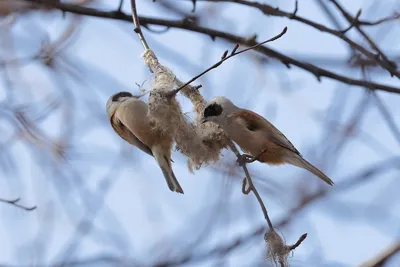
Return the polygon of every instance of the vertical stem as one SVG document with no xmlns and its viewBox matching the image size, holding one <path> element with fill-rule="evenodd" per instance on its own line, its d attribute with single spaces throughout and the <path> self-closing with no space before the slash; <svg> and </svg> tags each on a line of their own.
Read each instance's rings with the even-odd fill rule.
<svg viewBox="0 0 400 267">
<path fill-rule="evenodd" d="M 149 47 L 145 39 L 140 26 L 139 20 L 136 9 L 136 4 L 135 0 L 131 0 L 132 17 L 134 25 L 134 30 L 138 35 L 139 39 L 143 46 L 146 51 L 147 49 L 148 51 Z"/>
<path fill-rule="evenodd" d="M 270 219 L 266 208 L 259 194 L 252 181 L 251 177 L 245 164 L 242 167 L 245 173 L 248 185 L 250 190 L 253 192 L 257 199 L 264 215 L 265 220 L 266 220 L 269 227 L 271 231 L 275 229 L 274 228 L 272 223 Z M 240 156 L 240 154 L 234 143 L 230 140 L 229 142 L 229 146 L 235 155 L 239 158 Z"/>
</svg>

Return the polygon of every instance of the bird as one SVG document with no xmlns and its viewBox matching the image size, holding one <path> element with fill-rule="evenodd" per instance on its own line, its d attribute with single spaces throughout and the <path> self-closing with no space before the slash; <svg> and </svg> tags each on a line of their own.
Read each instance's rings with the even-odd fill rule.
<svg viewBox="0 0 400 267">
<path fill-rule="evenodd" d="M 210 122 L 218 125 L 227 135 L 235 143 L 246 153 L 250 154 L 254 160 L 272 165 L 290 164 L 307 170 L 314 174 L 329 185 L 335 184 L 329 177 L 306 160 L 305 160 L 301 154 L 287 138 L 284 134 L 279 131 L 273 124 L 260 115 L 250 110 L 240 108 L 235 105 L 228 99 L 222 96 L 218 96 L 208 101 L 205 107 L 203 114 L 202 123 Z M 241 159 L 238 158 L 239 165 Z"/>
<path fill-rule="evenodd" d="M 135 146 L 147 154 L 154 157 L 157 163 L 161 169 L 169 189 L 174 192 L 184 194 L 184 192 L 173 172 L 171 165 L 171 149 L 173 142 L 172 137 L 166 133 L 162 133 L 161 131 L 153 128 L 148 116 L 148 105 L 137 97 L 128 92 L 120 92 L 111 96 L 106 103 L 106 107 L 108 118 L 113 129 L 121 138 L 130 144 Z"/>
</svg>

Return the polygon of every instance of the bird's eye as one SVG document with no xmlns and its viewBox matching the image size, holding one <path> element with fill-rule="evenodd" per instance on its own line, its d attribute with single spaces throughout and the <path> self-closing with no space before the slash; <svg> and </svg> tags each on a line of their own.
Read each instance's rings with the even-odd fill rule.
<svg viewBox="0 0 400 267">
<path fill-rule="evenodd" d="M 127 92 L 121 92 L 116 94 L 115 94 L 112 99 L 113 102 L 114 100 L 114 102 L 119 100 L 120 98 L 125 97 L 132 97 L 133 95 L 131 93 Z"/>
<path fill-rule="evenodd" d="M 223 110 L 221 106 L 222 105 L 216 104 L 215 103 L 210 105 L 204 110 L 204 118 L 210 117 L 213 116 L 220 116 L 223 111 Z"/>
</svg>

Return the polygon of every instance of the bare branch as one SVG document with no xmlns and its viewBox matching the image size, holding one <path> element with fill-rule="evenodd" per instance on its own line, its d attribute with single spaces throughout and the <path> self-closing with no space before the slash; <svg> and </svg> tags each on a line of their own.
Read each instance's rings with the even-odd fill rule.
<svg viewBox="0 0 400 267">
<path fill-rule="evenodd" d="M 387 57 L 377 45 L 361 28 L 358 23 L 358 18 L 359 14 L 354 18 L 335 0 L 330 0 L 337 8 L 342 14 L 358 31 L 365 39 L 372 48 L 379 54 L 375 56 L 375 57 L 377 61 L 383 61 L 380 65 L 384 68 L 388 70 L 391 75 L 400 78 L 400 74 L 397 70 L 397 66 L 396 63 L 388 59 Z M 382 60 L 379 60 L 381 56 Z"/>
<path fill-rule="evenodd" d="M 359 25 L 368 26 L 373 26 L 378 25 L 385 22 L 389 22 L 395 20 L 399 20 L 400 18 L 400 13 L 395 12 L 393 15 L 385 18 L 380 19 L 374 22 L 365 21 L 363 20 L 359 20 L 358 23 Z"/>
<path fill-rule="evenodd" d="M 266 208 L 256 188 L 255 188 L 250 175 L 247 168 L 245 164 L 244 165 L 240 167 L 242 167 L 244 171 L 246 176 L 249 189 L 246 190 L 246 192 L 249 191 L 253 191 L 253 192 L 257 199 L 263 212 L 264 216 L 264 217 L 266 220 L 270 229 L 271 230 L 275 229 L 274 228 L 272 223 L 268 215 L 267 209 Z M 230 141 L 229 144 L 230 147 L 237 157 L 238 158 L 242 157 L 241 156 L 240 152 L 238 151 L 236 147 L 232 141 Z M 243 184 L 243 187 L 242 190 L 245 186 L 245 184 Z"/>
<path fill-rule="evenodd" d="M 307 236 L 307 234 L 303 234 L 295 244 L 291 246 L 287 246 L 282 239 L 276 232 L 270 219 L 266 208 L 264 203 L 256 188 L 253 183 L 252 179 L 248 170 L 245 163 L 241 166 L 244 171 L 246 176 L 243 181 L 242 186 L 242 193 L 248 195 L 252 191 L 256 198 L 262 210 L 264 217 L 267 222 L 269 229 L 264 236 L 265 241 L 267 245 L 267 258 L 273 261 L 278 261 L 281 266 L 286 266 L 286 257 L 289 251 L 291 251 L 297 248 Z M 239 160 L 242 156 L 232 141 L 230 141 L 229 145 L 232 151 L 234 152 Z M 246 184 L 248 184 L 248 188 L 246 190 Z"/>
<path fill-rule="evenodd" d="M 124 0 L 120 0 L 119 5 L 117 11 L 117 12 L 121 12 L 122 11 L 122 7 L 124 2 Z"/>
<path fill-rule="evenodd" d="M 270 48 L 262 46 L 256 50 L 257 52 L 270 57 L 275 58 L 287 66 L 294 65 L 311 73 L 320 81 L 323 76 L 343 83 L 355 86 L 365 87 L 371 90 L 379 90 L 393 93 L 400 94 L 400 88 L 388 85 L 351 78 L 332 72 L 309 63 L 305 63 L 280 53 Z M 146 17 L 139 17 L 144 26 L 150 24 L 182 29 L 200 33 L 207 35 L 213 38 L 218 37 L 233 43 L 238 43 L 242 45 L 251 46 L 256 44 L 255 40 L 220 31 L 190 23 L 185 20 L 168 20 Z M 130 22 L 132 22 L 132 16 L 122 13 L 117 13 L 113 11 L 102 11 L 97 9 L 62 3 L 52 4 L 47 3 L 47 4 L 65 12 L 69 12 L 89 16 L 119 20 Z M 35 2 L 39 1 L 44 4 L 43 0 L 24 0 L 26 1 Z"/>
<path fill-rule="evenodd" d="M 259 11 L 264 11 L 262 7 L 263 6 L 269 6 L 266 4 L 262 4 L 255 1 L 241 0 L 196 0 L 196 2 L 228 2 L 235 3 L 257 8 L 261 10 Z M 394 14 L 390 16 L 374 21 L 358 20 L 358 24 L 364 26 L 375 26 L 383 23 L 392 21 L 400 19 L 400 13 L 396 12 L 394 12 Z M 295 12 L 292 13 L 292 16 L 290 16 L 290 13 L 286 14 L 282 14 L 283 11 L 277 8 L 269 7 L 275 9 L 276 13 L 277 14 L 268 14 L 266 15 L 278 16 L 280 15 L 285 16 L 289 18 L 298 20 L 299 17 L 295 17 L 297 9 L 298 4 L 297 0 L 295 2 Z M 301 22 L 307 24 L 308 24 L 306 19 L 300 18 L 306 20 L 304 22 L 299 20 Z M 190 1 L 188 0 L 183 0 L 186 1 Z M 267 7 L 264 9 L 268 9 Z"/>
<path fill-rule="evenodd" d="M 356 16 L 353 20 L 349 27 L 344 30 L 342 30 L 343 35 L 345 33 L 354 27 L 358 22 L 358 20 L 361 14 L 362 10 L 360 9 L 356 15 Z"/>
<path fill-rule="evenodd" d="M 393 256 L 399 252 L 400 252 L 400 240 L 397 241 L 397 242 L 390 246 L 373 258 L 359 265 L 359 267 L 369 267 L 384 266 L 385 263 Z"/>
<path fill-rule="evenodd" d="M 296 3 L 295 12 L 289 12 L 283 11 L 268 4 L 262 3 L 256 1 L 238 0 L 205 0 L 211 2 L 226 2 L 238 4 L 249 7 L 257 8 L 259 10 L 264 14 L 270 16 L 285 17 L 289 19 L 294 20 L 312 27 L 320 31 L 328 33 L 333 35 L 341 39 L 348 44 L 353 48 L 357 50 L 368 58 L 375 61 L 380 66 L 388 71 L 392 76 L 394 75 L 400 79 L 400 74 L 392 64 L 388 64 L 392 61 L 388 61 L 386 57 L 383 56 L 382 59 L 378 57 L 374 54 L 344 35 L 343 31 L 329 28 L 324 25 L 310 20 L 300 16 L 296 15 L 298 7 L 297 6 L 297 0 Z M 353 20 L 351 16 L 347 19 L 351 24 Z M 354 26 L 358 26 L 358 24 L 354 22 Z M 374 48 L 376 51 L 376 45 Z"/>
<path fill-rule="evenodd" d="M 213 69 L 217 68 L 219 66 L 225 61 L 233 57 L 245 52 L 256 48 L 261 46 L 266 43 L 276 40 L 283 36 L 287 31 L 287 27 L 285 27 L 280 34 L 279 34 L 272 38 L 257 44 L 250 47 L 237 52 L 235 51 L 239 48 L 239 44 L 236 44 L 231 53 L 228 57 L 227 55 L 229 50 L 226 50 L 219 61 L 207 69 L 191 79 L 187 82 L 178 88 L 172 91 L 167 96 L 171 97 L 175 95 L 182 89 L 205 74 Z"/>
<path fill-rule="evenodd" d="M 301 236 L 300 237 L 296 243 L 290 246 L 289 247 L 290 250 L 294 250 L 295 249 L 306 239 L 307 235 L 307 233 L 306 233 Z"/>
<path fill-rule="evenodd" d="M 136 2 L 135 0 L 131 0 L 132 18 L 134 25 L 134 30 L 137 34 L 139 38 L 139 39 L 143 46 L 146 51 L 147 49 L 148 51 L 149 47 L 145 39 L 140 26 L 139 20 L 136 9 Z"/>
<path fill-rule="evenodd" d="M 275 231 L 275 230 L 271 221 L 264 203 L 252 181 L 250 174 L 246 166 L 246 161 L 241 166 L 244 171 L 246 176 L 243 181 L 242 186 L 242 193 L 248 195 L 252 191 L 256 197 L 257 201 L 258 201 L 268 225 L 269 229 L 265 234 L 265 240 L 268 246 L 271 251 L 267 251 L 267 255 L 271 257 L 272 260 L 276 260 L 277 257 L 281 266 L 285 266 L 284 254 L 286 256 L 288 252 L 293 250 L 297 248 L 305 239 L 307 237 L 307 233 L 303 234 L 296 243 L 290 246 L 287 246 Z M 242 156 L 232 141 L 230 141 L 229 146 L 239 160 Z M 263 150 L 256 158 L 257 158 L 267 150 Z M 245 188 L 248 183 L 248 189 Z"/>
<path fill-rule="evenodd" d="M 37 208 L 36 206 L 28 207 L 23 206 L 23 205 L 17 203 L 20 201 L 20 198 L 17 198 L 12 200 L 8 200 L 0 198 L 0 202 L 6 203 L 14 206 L 27 211 L 31 211 L 36 209 Z"/>
</svg>

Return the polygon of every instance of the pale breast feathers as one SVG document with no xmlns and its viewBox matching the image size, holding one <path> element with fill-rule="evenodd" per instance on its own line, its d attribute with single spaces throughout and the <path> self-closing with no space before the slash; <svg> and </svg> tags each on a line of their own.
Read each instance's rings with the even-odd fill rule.
<svg viewBox="0 0 400 267">
<path fill-rule="evenodd" d="M 279 131 L 279 130 L 263 117 L 252 111 L 243 109 L 239 112 L 233 113 L 230 117 L 236 120 L 240 123 L 245 125 L 249 131 L 256 132 L 262 132 L 269 141 L 274 143 L 277 145 L 287 149 L 299 155 L 301 154 L 286 137 L 286 136 Z"/>
</svg>

